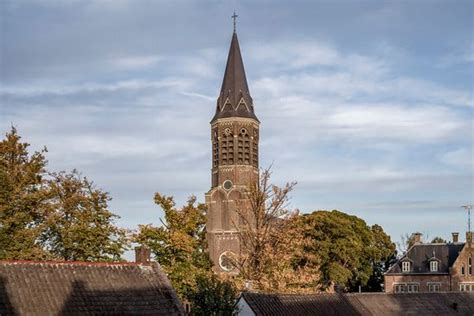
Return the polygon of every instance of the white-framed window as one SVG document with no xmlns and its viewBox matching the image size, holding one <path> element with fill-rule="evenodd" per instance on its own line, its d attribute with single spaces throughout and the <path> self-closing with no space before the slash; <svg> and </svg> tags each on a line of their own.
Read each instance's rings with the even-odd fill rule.
<svg viewBox="0 0 474 316">
<path fill-rule="evenodd" d="M 402 272 L 410 272 L 411 268 L 411 263 L 408 261 L 403 261 L 402 264 Z"/>
<path fill-rule="evenodd" d="M 406 291 L 406 284 L 402 283 L 395 283 L 393 286 L 395 294 L 396 293 L 405 293 Z"/>
<path fill-rule="evenodd" d="M 437 282 L 428 282 L 428 291 L 431 292 L 439 292 L 441 288 L 441 283 Z"/>
<path fill-rule="evenodd" d="M 472 283 L 460 283 L 460 291 L 463 292 L 474 292 L 474 283 L 470 282 Z"/>
<path fill-rule="evenodd" d="M 438 270 L 438 261 L 433 260 L 433 261 L 430 262 L 430 271 L 433 272 L 437 272 Z"/>
<path fill-rule="evenodd" d="M 419 291 L 419 283 L 408 283 L 407 286 L 407 292 L 410 293 L 418 293 Z"/>
</svg>

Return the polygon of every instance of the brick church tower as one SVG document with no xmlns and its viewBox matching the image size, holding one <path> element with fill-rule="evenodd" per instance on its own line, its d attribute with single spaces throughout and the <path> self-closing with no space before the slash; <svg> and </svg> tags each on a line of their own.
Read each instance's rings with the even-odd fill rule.
<svg viewBox="0 0 474 316">
<path fill-rule="evenodd" d="M 258 180 L 258 158 L 259 122 L 254 112 L 253 102 L 248 87 L 237 35 L 234 28 L 224 76 L 214 116 L 211 121 L 212 163 L 212 185 L 205 197 L 208 210 L 206 230 L 210 257 L 214 264 L 214 271 L 219 272 L 235 272 L 233 266 L 227 258 L 240 254 L 240 247 L 238 229 L 239 217 L 235 211 L 237 201 L 245 201 L 245 193 L 250 184 Z"/>
</svg>

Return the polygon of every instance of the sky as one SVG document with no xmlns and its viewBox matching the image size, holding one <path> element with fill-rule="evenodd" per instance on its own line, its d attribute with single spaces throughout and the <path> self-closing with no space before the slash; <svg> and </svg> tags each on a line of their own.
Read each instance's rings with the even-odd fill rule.
<svg viewBox="0 0 474 316">
<path fill-rule="evenodd" d="M 232 15 L 235 8 L 238 15 L 237 31 L 256 114 L 261 122 L 260 147 L 260 167 L 273 166 L 273 181 L 277 186 L 293 180 L 299 182 L 291 195 L 291 206 L 304 213 L 325 209 L 337 209 L 361 217 L 369 224 L 380 224 L 397 242 L 403 234 L 420 231 L 430 240 L 437 235 L 449 240 L 451 231 L 467 231 L 467 216 L 461 205 L 474 203 L 474 195 L 474 98 L 474 1 L 153 1 L 135 0 L 44 1 L 2 0 L 0 4 L 0 130 L 3 135 L 14 125 L 33 151 L 47 146 L 48 169 L 52 171 L 77 169 L 112 196 L 110 209 L 120 216 L 118 225 L 133 229 L 139 224 L 159 224 L 162 212 L 152 201 L 155 192 L 174 196 L 179 206 L 193 193 L 201 202 L 210 187 L 211 150 L 209 122 L 214 113 L 232 33 Z"/>
</svg>

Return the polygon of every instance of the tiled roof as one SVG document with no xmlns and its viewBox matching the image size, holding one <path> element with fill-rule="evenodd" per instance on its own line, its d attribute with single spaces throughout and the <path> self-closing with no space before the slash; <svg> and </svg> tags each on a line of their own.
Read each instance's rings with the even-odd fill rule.
<svg viewBox="0 0 474 316">
<path fill-rule="evenodd" d="M 464 243 L 429 243 L 425 244 L 421 243 L 412 246 L 403 257 L 402 257 L 388 270 L 387 274 L 395 274 L 402 273 L 401 266 L 401 262 L 408 259 L 412 262 L 412 269 L 410 273 L 434 273 L 430 271 L 429 260 L 433 258 L 433 257 L 439 260 L 439 264 L 438 273 L 449 273 L 449 268 L 453 265 L 464 245 Z"/>
<path fill-rule="evenodd" d="M 296 295 L 290 294 L 269 294 L 245 292 L 241 295 L 256 315 L 290 315 L 294 316 L 299 315 L 357 315 L 357 312 L 343 296 L 335 294 Z"/>
<path fill-rule="evenodd" d="M 466 315 L 474 313 L 474 293 L 430 293 L 396 294 L 373 293 L 349 294 L 331 294 L 327 293 L 308 295 L 261 294 L 260 293 L 242 293 L 241 299 L 244 299 L 256 315 L 335 315 L 384 315 L 388 316 L 395 315 Z"/>
<path fill-rule="evenodd" d="M 212 122 L 220 118 L 237 117 L 251 118 L 258 121 L 258 120 L 254 113 L 253 101 L 250 95 L 239 45 L 237 35 L 234 31 L 232 38 L 225 71 L 220 93 L 217 101 L 216 112 Z M 244 103 L 240 103 L 243 99 Z"/>
<path fill-rule="evenodd" d="M 128 263 L 96 263 L 74 262 L 43 262 L 21 261 L 0 261 L 0 315 L 59 315 L 63 314 L 92 315 L 151 315 L 183 315 L 183 309 L 165 274 L 161 270 L 158 264 L 143 265 Z"/>
</svg>

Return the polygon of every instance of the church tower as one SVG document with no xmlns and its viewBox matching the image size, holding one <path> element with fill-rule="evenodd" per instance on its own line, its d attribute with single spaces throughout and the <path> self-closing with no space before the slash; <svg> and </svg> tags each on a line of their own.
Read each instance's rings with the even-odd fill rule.
<svg viewBox="0 0 474 316">
<path fill-rule="evenodd" d="M 239 217 L 235 211 L 238 201 L 245 201 L 245 193 L 250 184 L 258 180 L 258 163 L 259 121 L 254 112 L 253 102 L 248 87 L 237 35 L 235 29 L 235 13 L 234 16 L 234 28 L 224 76 L 219 96 L 217 100 L 216 111 L 211 123 L 212 163 L 211 188 L 205 196 L 208 208 L 206 229 L 210 257 L 214 264 L 214 271 L 219 272 L 235 273 L 234 268 L 228 258 L 239 254 L 241 250 L 238 231 Z"/>
</svg>

